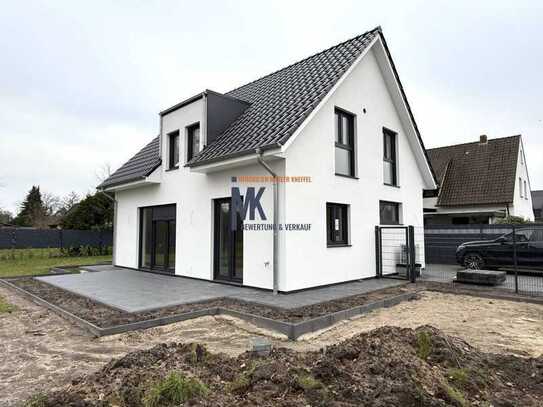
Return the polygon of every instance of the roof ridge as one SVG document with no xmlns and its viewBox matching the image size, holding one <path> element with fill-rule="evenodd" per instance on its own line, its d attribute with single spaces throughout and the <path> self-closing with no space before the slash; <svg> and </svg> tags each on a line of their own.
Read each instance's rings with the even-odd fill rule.
<svg viewBox="0 0 543 407">
<path fill-rule="evenodd" d="M 480 144 L 480 142 L 479 141 L 475 141 L 473 142 L 468 142 L 443 146 L 431 148 L 428 148 L 427 151 L 437 150 L 446 148 L 455 147 L 473 144 Z M 514 138 L 518 138 L 522 136 L 519 134 L 517 135 L 500 137 L 492 138 L 493 139 L 488 139 L 488 144 L 492 141 L 498 141 L 506 139 Z"/>
<path fill-rule="evenodd" d="M 356 36 L 337 44 L 315 53 L 309 56 L 277 70 L 253 80 L 249 82 L 239 86 L 225 93 L 227 95 L 256 82 L 264 79 L 268 77 L 290 68 L 303 62 L 307 60 L 329 51 L 332 49 L 339 47 L 347 43 L 359 38 L 364 37 L 370 33 L 377 32 L 383 32 L 380 25 L 374 28 Z"/>
</svg>

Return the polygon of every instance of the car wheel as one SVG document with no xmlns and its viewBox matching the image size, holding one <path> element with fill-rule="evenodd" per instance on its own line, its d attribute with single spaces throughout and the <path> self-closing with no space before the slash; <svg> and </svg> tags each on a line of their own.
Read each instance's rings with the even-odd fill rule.
<svg viewBox="0 0 543 407">
<path fill-rule="evenodd" d="M 485 263 L 483 257 L 480 255 L 476 253 L 469 253 L 464 256 L 464 260 L 463 262 L 465 267 L 468 269 L 478 270 L 483 268 Z"/>
</svg>

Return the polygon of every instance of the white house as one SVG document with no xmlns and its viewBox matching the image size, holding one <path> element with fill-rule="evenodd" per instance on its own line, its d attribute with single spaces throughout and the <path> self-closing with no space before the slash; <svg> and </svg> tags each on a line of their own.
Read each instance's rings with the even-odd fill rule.
<svg viewBox="0 0 543 407">
<path fill-rule="evenodd" d="M 534 220 L 530 182 L 521 135 L 488 140 L 485 134 L 475 142 L 429 149 L 428 153 L 432 166 L 436 173 L 440 188 L 433 191 L 425 191 L 424 207 L 426 224 L 488 224 L 506 216 L 518 216 L 530 221 Z"/>
<path fill-rule="evenodd" d="M 437 188 L 419 133 L 382 33 L 379 27 L 224 94 L 206 90 L 160 113 L 160 134 L 98 187 L 114 193 L 116 201 L 114 264 L 130 268 L 158 270 L 195 278 L 230 282 L 267 289 L 277 288 L 285 292 L 376 276 L 375 226 L 381 224 L 401 224 L 417 226 L 419 244 L 422 248 L 423 202 L 421 190 Z M 252 191 L 259 195 L 265 221 L 256 206 L 254 221 L 232 212 L 232 187 L 237 187 L 246 204 L 259 202 L 250 199 Z M 274 184 L 269 179 L 276 179 L 277 197 L 274 201 Z"/>
</svg>

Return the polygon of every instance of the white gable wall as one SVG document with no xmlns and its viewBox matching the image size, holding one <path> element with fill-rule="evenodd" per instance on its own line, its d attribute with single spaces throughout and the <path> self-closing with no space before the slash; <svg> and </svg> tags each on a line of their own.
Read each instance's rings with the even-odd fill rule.
<svg viewBox="0 0 543 407">
<path fill-rule="evenodd" d="M 139 267 L 139 207 L 169 204 L 176 204 L 176 274 L 209 280 L 213 280 L 213 199 L 231 197 L 232 176 L 251 175 L 263 176 L 268 175 L 262 167 L 254 164 L 225 171 L 206 174 L 196 173 L 183 166 L 186 158 L 185 149 L 185 128 L 203 119 L 203 101 L 199 100 L 165 115 L 162 122 L 162 150 L 163 154 L 162 179 L 160 184 L 116 192 L 118 202 L 116 254 L 116 265 L 134 268 Z M 244 235 L 244 285 L 271 289 L 273 285 L 273 232 L 255 231 L 246 231 Z M 180 169 L 168 170 L 168 141 L 167 134 L 177 129 L 180 133 Z M 267 222 L 272 222 L 273 209 L 273 198 L 271 185 L 251 183 L 255 187 L 263 186 L 267 188 L 261 202 L 265 212 L 269 218 Z M 279 175 L 284 175 L 284 160 L 276 160 L 269 163 Z M 242 195 L 247 185 L 240 185 Z M 280 196 L 280 205 L 284 205 L 284 198 Z"/>
<path fill-rule="evenodd" d="M 290 183 L 286 185 L 286 221 L 290 223 L 312 223 L 312 232 L 285 232 L 287 268 L 287 290 L 291 290 L 375 276 L 376 272 L 374 227 L 379 224 L 379 200 L 401 202 L 401 216 L 403 224 L 416 226 L 419 248 L 419 259 L 423 258 L 423 216 L 422 193 L 424 181 L 409 141 L 384 80 L 372 49 L 362 60 L 306 126 L 287 150 L 286 171 L 289 176 L 312 176 L 311 184 L 296 184 Z M 355 114 L 357 171 L 358 180 L 335 175 L 334 124 L 334 107 L 342 108 Z M 350 204 L 350 233 L 351 247 L 327 248 L 326 229 L 326 202 Z M 383 126 L 398 133 L 398 180 L 400 187 L 385 186 L 383 182 Z"/>
<path fill-rule="evenodd" d="M 534 217 L 530 183 L 527 167 L 524 154 L 524 148 L 521 137 L 518 155 L 517 166 L 517 174 L 515 180 L 515 189 L 513 206 L 510 210 L 511 214 L 515 216 L 519 216 L 531 221 L 533 221 Z M 522 198 L 521 195 L 519 177 L 522 183 Z M 524 191 L 524 183 L 526 181 L 527 191 Z"/>
</svg>

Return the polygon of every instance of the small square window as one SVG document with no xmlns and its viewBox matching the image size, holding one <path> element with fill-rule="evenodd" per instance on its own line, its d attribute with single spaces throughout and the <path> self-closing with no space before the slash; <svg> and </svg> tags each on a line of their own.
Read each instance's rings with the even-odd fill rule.
<svg viewBox="0 0 543 407">
<path fill-rule="evenodd" d="M 400 225 L 400 205 L 399 203 L 384 201 L 380 201 L 380 225 Z"/>
<path fill-rule="evenodd" d="M 168 134 L 169 140 L 169 169 L 174 169 L 178 168 L 179 164 L 179 130 Z"/>
<path fill-rule="evenodd" d="M 348 217 L 348 205 L 343 204 L 327 203 L 326 205 L 327 215 L 327 246 L 344 246 L 348 245 L 349 222 Z"/>
<path fill-rule="evenodd" d="M 200 128 L 199 123 L 187 127 L 187 161 L 190 161 L 200 150 Z"/>
</svg>

